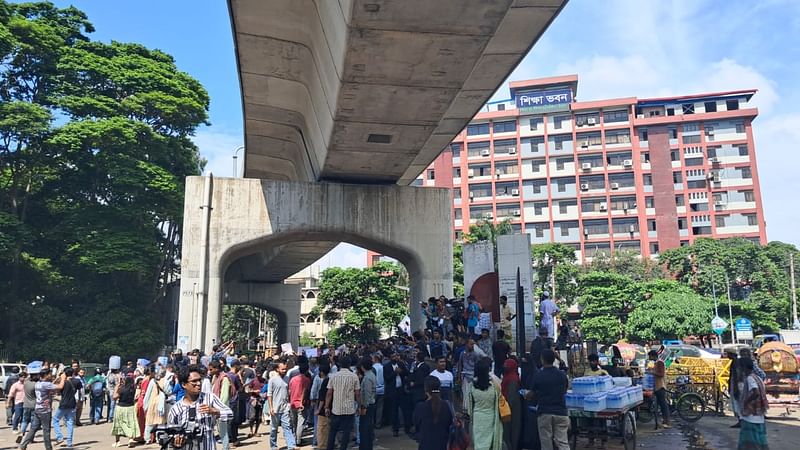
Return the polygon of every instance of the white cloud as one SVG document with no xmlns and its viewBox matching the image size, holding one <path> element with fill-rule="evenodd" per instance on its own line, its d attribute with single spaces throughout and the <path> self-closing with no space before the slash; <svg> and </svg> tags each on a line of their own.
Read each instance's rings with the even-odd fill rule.
<svg viewBox="0 0 800 450">
<path fill-rule="evenodd" d="M 192 139 L 199 149 L 202 157 L 206 158 L 208 162 L 204 171 L 204 175 L 211 173 L 219 177 L 229 177 L 233 176 L 233 155 L 236 148 L 242 145 L 243 141 L 243 132 L 211 127 L 203 127 L 197 131 L 195 136 Z M 238 175 L 241 176 L 242 170 L 243 153 L 241 150 L 238 156 Z"/>
<path fill-rule="evenodd" d="M 341 243 L 328 253 L 312 265 L 318 266 L 320 271 L 330 267 L 352 267 L 361 268 L 366 267 L 367 259 L 366 260 L 367 251 L 361 248 L 347 243 Z"/>
</svg>

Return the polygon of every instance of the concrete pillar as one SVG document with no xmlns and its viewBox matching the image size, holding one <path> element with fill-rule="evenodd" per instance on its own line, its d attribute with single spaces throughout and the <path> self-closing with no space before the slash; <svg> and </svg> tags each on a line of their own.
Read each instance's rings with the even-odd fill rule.
<svg viewBox="0 0 800 450">
<path fill-rule="evenodd" d="M 250 305 L 262 308 L 276 315 L 278 319 L 277 339 L 279 344 L 290 342 L 295 350 L 299 347 L 300 290 L 302 286 L 298 284 L 268 283 L 244 283 L 235 282 L 225 284 L 224 303 L 234 305 Z"/>
<path fill-rule="evenodd" d="M 411 315 L 413 329 L 420 329 L 423 324 L 419 301 L 437 295 L 452 296 L 452 243 L 450 190 L 389 185 L 383 186 L 293 182 L 273 180 L 214 178 L 210 203 L 204 196 L 204 177 L 186 177 L 182 258 L 180 314 L 178 328 L 178 345 L 186 348 L 209 347 L 220 340 L 220 321 L 226 270 L 234 262 L 254 254 L 275 255 L 271 250 L 286 245 L 277 258 L 291 257 L 291 242 L 347 242 L 394 257 L 406 266 L 411 277 Z M 297 315 L 286 303 L 281 307 L 287 311 L 287 334 L 290 338 L 299 328 L 300 293 L 292 297 L 297 304 Z M 264 265 L 257 270 L 266 273 L 282 262 L 265 257 L 252 259 Z M 198 285 L 208 286 L 204 293 L 197 290 Z M 206 223 L 204 212 L 211 214 Z"/>
</svg>

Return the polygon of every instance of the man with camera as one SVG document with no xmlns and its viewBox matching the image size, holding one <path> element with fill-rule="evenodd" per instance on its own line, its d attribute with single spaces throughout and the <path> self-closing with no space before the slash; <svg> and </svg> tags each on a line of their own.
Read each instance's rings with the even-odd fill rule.
<svg viewBox="0 0 800 450">
<path fill-rule="evenodd" d="M 185 390 L 185 396 L 170 409 L 166 434 L 173 435 L 171 447 L 189 450 L 211 450 L 215 449 L 214 431 L 217 420 L 230 420 L 234 414 L 231 409 L 212 393 L 201 392 L 202 374 L 200 367 L 196 365 L 190 365 L 181 370 L 178 376 L 178 380 Z M 160 425 L 157 429 L 157 433 L 161 434 Z M 164 438 L 159 437 L 159 442 Z"/>
</svg>

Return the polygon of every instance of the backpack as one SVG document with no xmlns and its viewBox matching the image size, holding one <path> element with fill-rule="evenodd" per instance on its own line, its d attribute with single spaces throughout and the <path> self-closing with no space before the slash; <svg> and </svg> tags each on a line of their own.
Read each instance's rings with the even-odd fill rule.
<svg viewBox="0 0 800 450">
<path fill-rule="evenodd" d="M 96 397 L 98 396 L 102 396 L 104 392 L 104 384 L 102 380 L 97 380 L 92 383 L 91 388 L 92 395 Z"/>
</svg>

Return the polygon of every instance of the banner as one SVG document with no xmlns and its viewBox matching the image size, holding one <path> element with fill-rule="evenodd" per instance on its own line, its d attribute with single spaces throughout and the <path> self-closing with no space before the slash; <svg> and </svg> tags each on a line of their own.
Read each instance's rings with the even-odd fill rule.
<svg viewBox="0 0 800 450">
<path fill-rule="evenodd" d="M 545 91 L 541 91 L 520 93 L 516 93 L 515 100 L 517 108 L 526 113 L 537 113 L 563 111 L 569 110 L 569 105 L 573 102 L 572 94 L 572 90 L 568 88 Z"/>
</svg>

